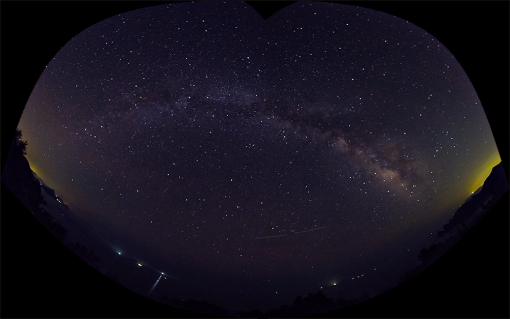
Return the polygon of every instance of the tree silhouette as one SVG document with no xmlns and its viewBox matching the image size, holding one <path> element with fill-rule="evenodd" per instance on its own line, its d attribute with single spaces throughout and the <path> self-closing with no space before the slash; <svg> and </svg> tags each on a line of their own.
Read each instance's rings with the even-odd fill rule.
<svg viewBox="0 0 510 319">
<path fill-rule="evenodd" d="M 304 302 L 302 296 L 300 296 L 296 297 L 293 301 L 293 305 L 297 307 L 302 307 L 304 306 Z"/>
<path fill-rule="evenodd" d="M 26 149 L 28 144 L 28 142 L 22 140 L 22 130 L 18 128 L 17 128 L 14 135 L 12 143 L 12 148 L 14 152 L 18 155 L 26 155 L 27 153 Z"/>
<path fill-rule="evenodd" d="M 92 264 L 96 264 L 101 261 L 93 252 L 93 251 L 88 249 L 86 246 L 79 242 L 74 242 L 68 245 L 69 248 L 86 261 Z"/>
<path fill-rule="evenodd" d="M 208 302 L 204 300 L 198 300 L 190 299 L 184 300 L 176 298 L 169 299 L 167 295 L 164 295 L 159 301 L 172 307 L 179 308 L 184 310 L 198 313 L 208 315 L 224 317 L 225 316 L 230 316 L 230 313 L 226 310 L 215 304 Z"/>
<path fill-rule="evenodd" d="M 46 210 L 39 205 L 33 212 L 39 219 L 42 224 L 56 237 L 63 242 L 67 238 L 68 234 L 68 230 Z"/>
<path fill-rule="evenodd" d="M 325 312 L 339 309 L 343 306 L 350 305 L 350 302 L 342 300 L 344 302 L 336 302 L 332 299 L 327 297 L 323 291 L 321 290 L 315 293 L 310 293 L 305 297 L 299 296 L 294 299 L 292 305 L 283 305 L 276 309 L 274 308 L 265 314 L 265 317 L 299 317 L 309 315 L 313 315 Z"/>
<path fill-rule="evenodd" d="M 63 241 L 67 238 L 68 232 L 68 230 L 59 222 L 55 220 L 51 223 L 50 223 L 49 227 L 53 234 L 55 236 L 62 241 Z"/>
<path fill-rule="evenodd" d="M 437 257 L 437 254 L 441 247 L 441 243 L 434 243 L 428 248 L 423 248 L 418 255 L 418 257 L 422 263 L 426 263 Z"/>
</svg>

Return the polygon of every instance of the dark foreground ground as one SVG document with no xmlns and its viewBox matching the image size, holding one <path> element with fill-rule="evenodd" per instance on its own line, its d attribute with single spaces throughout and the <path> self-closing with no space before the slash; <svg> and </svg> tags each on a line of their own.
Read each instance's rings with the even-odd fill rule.
<svg viewBox="0 0 510 319">
<path fill-rule="evenodd" d="M 8 212 L 2 212 L 2 317 L 201 317 L 205 316 L 177 310 L 140 296 L 119 285 L 114 281 L 102 275 L 73 254 L 57 239 L 46 230 L 12 195 L 2 183 L 2 207 L 8 202 L 12 205 Z M 351 317 L 509 317 L 509 297 L 508 192 L 500 201 L 451 250 L 421 274 L 400 286 L 367 302 L 327 315 L 334 317 L 342 316 Z M 6 225 L 13 225 L 7 229 Z"/>
</svg>

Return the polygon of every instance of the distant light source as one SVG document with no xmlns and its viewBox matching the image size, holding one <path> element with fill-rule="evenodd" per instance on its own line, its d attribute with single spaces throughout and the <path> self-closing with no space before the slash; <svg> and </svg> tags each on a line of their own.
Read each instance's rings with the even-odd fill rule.
<svg viewBox="0 0 510 319">
<path fill-rule="evenodd" d="M 140 267 L 143 265 L 139 263 L 137 265 Z"/>
<path fill-rule="evenodd" d="M 121 252 L 117 252 L 119 256 L 120 254 L 121 256 Z"/>
<path fill-rule="evenodd" d="M 335 286 L 338 284 L 334 283 L 332 284 Z"/>
</svg>

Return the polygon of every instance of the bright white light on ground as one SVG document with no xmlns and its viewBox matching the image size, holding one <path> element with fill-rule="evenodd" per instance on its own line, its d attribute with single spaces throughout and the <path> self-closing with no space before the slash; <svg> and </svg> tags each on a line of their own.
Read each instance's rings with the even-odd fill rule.
<svg viewBox="0 0 510 319">
<path fill-rule="evenodd" d="M 153 291 L 159 282 L 163 275 L 163 273 L 162 273 L 151 288 L 149 292 L 149 295 L 151 295 Z"/>
</svg>

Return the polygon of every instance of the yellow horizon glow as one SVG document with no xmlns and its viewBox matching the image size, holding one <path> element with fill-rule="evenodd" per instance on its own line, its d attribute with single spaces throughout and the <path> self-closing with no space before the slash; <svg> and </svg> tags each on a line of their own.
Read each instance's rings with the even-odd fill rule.
<svg viewBox="0 0 510 319">
<path fill-rule="evenodd" d="M 27 159 L 30 168 L 44 184 L 52 188 L 58 193 L 59 193 L 59 189 L 58 191 L 56 185 L 53 181 L 54 180 L 47 176 L 46 175 L 42 170 L 41 170 L 37 164 L 30 160 L 29 156 L 25 156 Z"/>
<path fill-rule="evenodd" d="M 497 150 L 481 165 L 481 168 L 476 176 L 474 176 L 472 181 L 469 185 L 468 194 L 470 195 L 480 188 L 484 183 L 494 167 L 501 163 L 501 158 Z"/>
<path fill-rule="evenodd" d="M 29 164 L 30 169 L 40 178 L 42 179 L 41 175 L 39 174 L 41 174 L 39 168 L 27 158 L 27 160 Z"/>
</svg>

